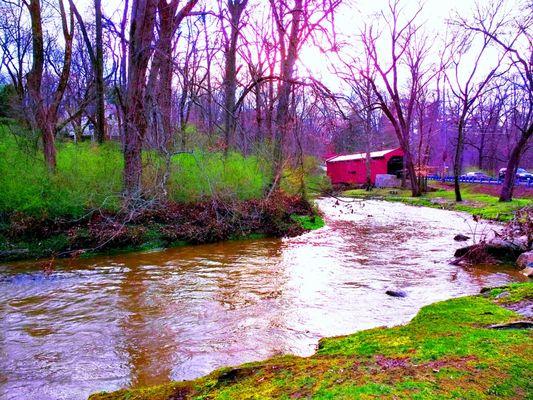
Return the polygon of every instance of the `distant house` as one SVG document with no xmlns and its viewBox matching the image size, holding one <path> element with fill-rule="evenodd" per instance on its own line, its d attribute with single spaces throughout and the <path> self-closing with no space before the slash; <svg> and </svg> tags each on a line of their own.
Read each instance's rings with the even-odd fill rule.
<svg viewBox="0 0 533 400">
<path fill-rule="evenodd" d="M 354 185 L 366 183 L 366 153 L 355 154 L 336 156 L 326 160 L 327 175 L 330 177 L 332 184 L 339 184 Z M 403 168 L 403 159 L 404 153 L 400 148 L 373 152 L 370 153 L 371 161 L 371 183 L 375 184 L 376 175 L 381 174 L 389 174 L 399 176 Z"/>
</svg>

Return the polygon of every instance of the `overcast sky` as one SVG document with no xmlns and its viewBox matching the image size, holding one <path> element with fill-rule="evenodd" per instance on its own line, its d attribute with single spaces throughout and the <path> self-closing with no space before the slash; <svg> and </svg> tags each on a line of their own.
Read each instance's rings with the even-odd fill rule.
<svg viewBox="0 0 533 400">
<path fill-rule="evenodd" d="M 425 23 L 425 28 L 434 39 L 432 45 L 437 61 L 442 48 L 439 36 L 444 36 L 446 29 L 446 22 L 448 18 L 457 14 L 467 17 L 472 14 L 476 0 L 404 0 L 400 3 L 405 10 L 404 16 L 409 17 L 422 3 L 423 11 L 417 21 Z M 344 39 L 348 38 L 348 43 L 354 43 L 354 48 L 360 45 L 359 41 L 356 37 L 365 22 L 369 21 L 369 16 L 387 9 L 388 0 L 345 0 L 336 12 L 336 30 L 340 37 Z M 335 91 L 338 87 L 338 80 L 335 75 L 331 73 L 332 66 L 336 58 L 335 54 L 321 54 L 319 50 L 311 46 L 306 46 L 300 55 L 299 65 L 300 73 L 312 73 L 316 78 L 320 78 Z M 123 0 L 103 0 L 104 13 L 109 16 L 121 17 L 123 6 Z M 81 10 L 91 8 L 94 0 L 74 0 Z M 250 0 L 249 6 L 269 7 L 269 0 Z M 524 0 L 505 0 L 505 6 L 517 9 Z M 218 0 L 205 0 L 204 4 L 207 4 L 207 10 L 211 5 L 214 10 L 218 9 Z M 488 59 L 483 67 L 490 70 L 491 64 Z M 468 69 L 468 58 L 466 56 L 465 69 Z M 478 0 L 482 4 L 488 0 Z"/>
</svg>

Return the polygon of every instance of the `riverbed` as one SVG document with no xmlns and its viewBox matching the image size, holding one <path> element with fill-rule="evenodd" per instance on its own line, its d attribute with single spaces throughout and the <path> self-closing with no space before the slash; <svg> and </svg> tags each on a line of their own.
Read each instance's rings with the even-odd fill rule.
<svg viewBox="0 0 533 400">
<path fill-rule="evenodd" d="M 347 334 L 372 327 L 401 324 L 410 320 L 422 306 L 437 301 L 478 292 L 483 286 L 494 286 L 523 279 L 515 270 L 482 266 L 466 268 L 449 264 L 455 248 L 465 245 L 452 240 L 459 233 L 478 238 L 500 227 L 489 223 L 477 224 L 468 214 L 377 201 L 351 202 L 323 199 L 317 202 L 325 215 L 326 227 L 294 238 L 238 241 L 78 260 L 60 260 L 51 271 L 43 271 L 41 263 L 27 262 L 0 265 L 0 399 L 19 400 L 85 400 L 91 392 L 157 384 L 169 381 L 195 378 L 223 366 L 264 359 L 277 354 L 311 355 L 321 337 Z M 389 297 L 384 293 L 389 289 L 402 290 L 408 295 L 404 298 Z"/>
</svg>

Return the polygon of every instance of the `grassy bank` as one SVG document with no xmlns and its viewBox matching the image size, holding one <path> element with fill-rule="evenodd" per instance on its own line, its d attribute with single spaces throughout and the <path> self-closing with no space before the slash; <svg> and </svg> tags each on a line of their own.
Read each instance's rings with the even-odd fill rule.
<svg viewBox="0 0 533 400">
<path fill-rule="evenodd" d="M 14 125 L 0 125 L 0 261 L 73 256 L 110 252 L 142 250 L 180 245 L 211 242 L 259 235 L 276 236 L 290 236 L 323 226 L 323 222 L 317 212 L 297 195 L 300 182 L 312 180 L 316 165 L 315 159 L 309 158 L 304 169 L 287 169 L 282 182 L 283 192 L 276 193 L 268 200 L 264 199 L 270 180 L 269 161 L 253 155 L 245 156 L 236 152 L 226 154 L 196 149 L 189 153 L 175 154 L 171 160 L 163 192 L 161 184 L 166 173 L 166 165 L 162 157 L 152 150 L 143 153 L 143 185 L 146 202 L 134 210 L 122 207 L 122 185 L 123 157 L 119 143 L 109 142 L 102 145 L 87 142 L 79 143 L 65 141 L 57 143 L 57 171 L 51 174 L 45 166 L 38 139 Z"/>
<path fill-rule="evenodd" d="M 533 283 L 525 283 L 492 290 L 483 295 L 453 299 L 424 307 L 409 324 L 391 328 L 379 328 L 363 331 L 352 335 L 321 340 L 316 354 L 308 358 L 289 356 L 278 357 L 262 362 L 245 364 L 239 367 L 220 369 L 205 377 L 193 381 L 172 383 L 150 388 L 94 394 L 89 400 L 252 399 L 367 399 L 376 398 L 399 399 L 525 399 L 533 397 L 533 342 L 531 329 L 491 329 L 490 326 L 523 319 L 520 315 L 509 309 L 533 300 Z"/>
<path fill-rule="evenodd" d="M 107 211 L 115 211 L 120 208 L 122 184 L 123 160 L 121 145 L 115 142 L 109 142 L 102 145 L 88 142 L 76 143 L 69 141 L 57 141 L 57 172 L 51 175 L 45 166 L 38 139 L 16 125 L 0 125 L 0 213 L 20 212 L 30 216 L 63 217 L 80 217 L 89 210 L 97 208 Z M 237 152 L 224 153 L 207 151 L 198 148 L 190 152 L 177 154 L 172 157 L 165 189 L 167 200 L 179 203 L 194 203 L 214 198 L 235 201 L 243 201 L 262 198 L 270 183 L 271 166 L 268 159 L 255 155 L 245 156 Z M 280 186 L 287 193 L 292 195 L 300 192 L 301 182 L 317 188 L 324 180 L 323 174 L 317 174 L 317 160 L 307 156 L 303 168 L 287 168 Z M 166 168 L 164 160 L 155 151 L 144 151 L 143 156 L 143 187 L 149 195 L 159 190 Z"/>
<path fill-rule="evenodd" d="M 199 244 L 261 236 L 280 237 L 299 235 L 306 231 L 323 227 L 324 221 L 310 203 L 298 196 L 290 196 L 282 192 L 275 192 L 269 198 L 227 202 L 217 200 L 189 203 L 166 202 L 131 213 L 130 209 L 117 212 L 92 212 L 81 218 L 75 219 L 34 217 L 18 213 L 11 215 L 8 221 L 0 231 L 0 261 L 11 261 L 24 259 L 54 258 L 87 256 L 99 254 L 173 247 L 186 244 Z"/>
<path fill-rule="evenodd" d="M 410 190 L 394 189 L 374 189 L 370 192 L 363 189 L 350 190 L 343 192 L 343 196 L 356 198 L 369 199 L 376 199 L 399 202 L 411 205 L 437 208 L 467 212 L 473 215 L 478 215 L 486 219 L 501 221 L 507 221 L 511 220 L 515 211 L 519 209 L 533 204 L 533 197 L 516 198 L 511 202 L 500 203 L 496 195 L 484 193 L 474 186 L 465 185 L 462 189 L 463 201 L 459 203 L 455 202 L 455 195 L 451 186 L 439 186 L 436 191 L 429 192 L 418 198 L 412 198 Z"/>
</svg>

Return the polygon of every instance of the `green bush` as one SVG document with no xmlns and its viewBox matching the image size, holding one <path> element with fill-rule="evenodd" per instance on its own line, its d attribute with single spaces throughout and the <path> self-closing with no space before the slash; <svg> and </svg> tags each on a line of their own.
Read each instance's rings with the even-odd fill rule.
<svg viewBox="0 0 533 400">
<path fill-rule="evenodd" d="M 284 191 L 290 194 L 300 194 L 302 189 L 302 182 L 304 186 L 306 194 L 311 197 L 316 196 L 331 188 L 331 181 L 326 175 L 325 171 L 321 168 L 319 160 L 312 156 L 307 156 L 304 158 L 303 165 L 285 169 L 281 183 L 281 186 Z"/>
<path fill-rule="evenodd" d="M 180 202 L 191 202 L 215 196 L 245 200 L 255 198 L 260 198 L 269 182 L 267 171 L 255 156 L 246 157 L 236 152 L 229 153 L 226 158 L 223 153 L 212 153 L 196 150 L 192 153 L 185 153 L 174 156 L 172 160 L 172 172 L 168 187 L 169 196 L 172 200 Z"/>
</svg>

